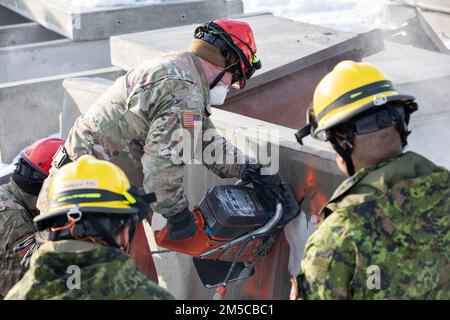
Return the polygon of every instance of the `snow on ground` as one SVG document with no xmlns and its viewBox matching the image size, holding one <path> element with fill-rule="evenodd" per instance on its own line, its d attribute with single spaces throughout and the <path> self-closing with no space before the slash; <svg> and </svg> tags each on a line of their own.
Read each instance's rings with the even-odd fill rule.
<svg viewBox="0 0 450 320">
<path fill-rule="evenodd" d="M 298 21 L 319 25 L 344 31 L 357 32 L 365 32 L 375 28 L 386 29 L 392 29 L 400 26 L 390 24 L 382 18 L 383 9 L 387 3 L 392 2 L 392 0 L 243 0 L 244 6 L 244 11 L 248 13 L 262 11 L 269 11 L 276 15 Z M 439 34 L 440 38 L 449 49 L 450 47 L 450 39 L 443 34 Z M 414 4 L 414 0 L 397 0 L 397 2 L 402 2 L 410 4 Z"/>
<path fill-rule="evenodd" d="M 376 28 L 384 28 L 388 27 L 382 21 L 381 16 L 383 7 L 385 4 L 385 0 L 243 0 L 245 12 L 268 11 L 272 12 L 276 15 L 292 19 L 298 21 L 320 25 L 345 31 L 360 32 L 364 32 Z"/>
</svg>

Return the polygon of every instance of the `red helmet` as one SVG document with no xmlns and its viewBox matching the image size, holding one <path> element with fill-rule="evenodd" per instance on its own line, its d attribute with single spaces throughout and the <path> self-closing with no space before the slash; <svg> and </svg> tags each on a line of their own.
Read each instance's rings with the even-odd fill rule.
<svg viewBox="0 0 450 320">
<path fill-rule="evenodd" d="M 52 161 L 53 157 L 57 151 L 63 144 L 64 140 L 57 138 L 45 138 L 37 141 L 25 149 L 21 155 L 33 168 L 48 176 L 50 169 L 52 165 Z"/>
<path fill-rule="evenodd" d="M 220 50 L 226 61 L 226 66 L 225 70 L 234 73 L 233 82 L 239 82 L 241 88 L 245 88 L 246 80 L 251 78 L 255 71 L 261 68 L 261 61 L 256 55 L 257 49 L 253 33 L 249 24 L 245 22 L 226 18 L 221 18 L 213 22 L 209 22 L 204 25 L 197 28 L 194 35 L 196 39 L 201 39 L 215 46 Z M 219 77 L 213 82 L 212 87 L 223 77 Z"/>
</svg>

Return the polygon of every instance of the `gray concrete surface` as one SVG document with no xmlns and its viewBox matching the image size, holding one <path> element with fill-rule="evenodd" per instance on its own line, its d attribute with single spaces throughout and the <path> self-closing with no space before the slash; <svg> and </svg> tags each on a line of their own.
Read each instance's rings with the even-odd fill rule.
<svg viewBox="0 0 450 320">
<path fill-rule="evenodd" d="M 121 70 L 114 67 L 92 70 L 88 71 L 23 81 L 0 84 L 0 162 L 9 163 L 17 154 L 22 148 L 40 138 L 46 137 L 60 131 L 60 115 L 63 109 L 63 101 L 64 91 L 62 84 L 64 79 L 74 77 L 100 77 L 114 79 L 124 73 Z"/>
<path fill-rule="evenodd" d="M 103 68 L 111 66 L 109 44 L 107 40 L 92 41 L 84 42 L 74 42 L 67 39 L 62 39 L 38 43 L 0 48 L 0 83 L 10 82 L 69 73 L 78 72 L 93 69 Z"/>
<path fill-rule="evenodd" d="M 249 154 L 257 157 L 261 149 L 255 148 L 256 138 L 269 141 L 279 153 L 279 157 L 274 153 L 272 159 L 279 159 L 280 174 L 292 185 L 298 198 L 304 197 L 303 210 L 308 213 L 317 212 L 335 188 L 343 179 L 334 162 L 334 155 L 325 144 L 306 138 L 303 148 L 296 142 L 294 136 L 295 130 L 278 126 L 218 109 L 213 108 L 212 120 L 219 132 L 227 137 L 232 137 L 237 144 L 247 141 Z M 289 248 L 285 239 L 281 236 L 270 255 L 263 262 L 258 264 L 257 271 L 253 277 L 243 282 L 231 285 L 227 299 L 288 299 L 290 285 L 288 269 L 288 258 Z M 214 292 L 203 287 L 194 268 L 190 257 L 182 254 L 172 252 L 154 255 L 155 262 L 159 277 L 159 283 L 167 288 L 179 299 L 210 299 Z M 221 179 L 210 173 L 201 165 L 187 165 L 184 179 L 185 187 L 191 207 L 199 202 L 208 188 L 214 185 L 235 183 L 233 179 Z M 65 87 L 78 109 L 83 111 L 105 91 L 112 82 L 104 81 L 99 82 L 83 79 L 72 79 L 65 82 Z M 165 220 L 161 215 L 154 213 L 151 228 L 146 224 L 146 232 L 152 251 L 159 250 L 154 240 L 153 231 L 162 228 L 165 224 Z M 269 133 L 265 140 L 256 129 Z"/>
<path fill-rule="evenodd" d="M 70 3 L 57 0 L 0 0 L 0 4 L 38 23 L 47 28 L 75 41 L 106 39 L 112 35 L 122 34 L 147 30 L 151 30 L 169 26 L 176 26 L 215 19 L 231 13 L 236 14 L 239 7 L 238 1 L 231 1 L 229 6 L 227 0 L 208 0 L 174 1 L 158 4 L 145 4 L 119 7 L 85 8 L 76 7 Z"/>
<path fill-rule="evenodd" d="M 64 97 L 62 110 L 61 131 L 61 135 L 63 139 L 66 139 L 69 132 L 78 116 L 86 112 L 89 107 L 94 103 L 101 94 L 105 92 L 107 88 L 111 85 L 111 81 L 107 79 L 99 77 L 94 77 L 90 78 L 88 77 L 82 78 L 76 77 L 78 78 L 71 78 L 64 80 L 63 84 L 64 90 Z M 116 75 L 119 75 L 118 71 Z"/>
<path fill-rule="evenodd" d="M 33 22 L 26 22 L 28 23 L 15 24 L 3 26 L 0 26 L 0 48 L 9 46 L 22 45 L 32 43 L 54 40 L 63 38 L 62 36 L 46 29 L 42 27 L 38 24 Z"/>
<path fill-rule="evenodd" d="M 419 111 L 412 115 L 411 124 L 412 133 L 410 137 L 410 149 L 421 153 L 437 163 L 450 169 L 450 160 L 447 149 L 443 147 L 445 141 L 450 141 L 450 132 L 447 127 L 450 120 L 450 113 L 448 109 L 450 102 L 450 56 L 386 41 L 386 50 L 365 59 L 381 68 L 396 85 L 397 89 L 402 93 L 414 95 L 419 105 Z"/>
<path fill-rule="evenodd" d="M 31 22 L 31 21 L 20 15 L 0 5 L 0 26 L 7 25 Z"/>
<path fill-rule="evenodd" d="M 10 165 L 1 169 L 0 170 L 0 185 L 2 185 L 8 182 L 10 178 L 10 177 L 13 172 L 15 168 L 13 165 Z"/>
<path fill-rule="evenodd" d="M 261 59 L 263 67 L 249 82 L 246 91 L 296 72 L 314 64 L 334 57 L 345 52 L 355 51 L 364 56 L 372 54 L 383 49 L 380 36 L 376 33 L 361 35 L 352 34 L 294 21 L 270 15 L 261 15 L 241 18 L 252 26 L 258 48 L 258 55 Z M 148 59 L 154 58 L 171 51 L 185 50 L 189 46 L 196 25 L 191 25 L 153 31 L 111 37 L 111 60 L 113 64 L 127 70 Z"/>
</svg>

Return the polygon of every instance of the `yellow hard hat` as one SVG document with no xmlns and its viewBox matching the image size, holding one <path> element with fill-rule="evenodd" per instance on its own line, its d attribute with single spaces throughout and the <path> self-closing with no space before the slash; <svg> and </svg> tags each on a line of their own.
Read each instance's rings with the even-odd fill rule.
<svg viewBox="0 0 450 320">
<path fill-rule="evenodd" d="M 78 211 L 83 213 L 87 212 L 96 214 L 125 215 L 129 214 L 139 216 L 141 207 L 136 205 L 141 201 L 136 188 L 132 188 L 128 179 L 123 171 L 116 165 L 110 162 L 96 159 L 95 157 L 88 155 L 84 155 L 75 161 L 65 165 L 56 172 L 50 183 L 48 196 L 49 202 L 49 207 L 47 212 L 43 212 L 33 220 L 38 226 L 41 225 L 40 231 L 45 228 L 43 221 L 66 215 L 73 207 L 77 207 Z M 154 199 L 145 199 L 148 203 L 155 201 L 154 194 L 150 194 Z"/>
<path fill-rule="evenodd" d="M 343 61 L 336 65 L 334 69 L 321 80 L 317 86 L 314 93 L 313 103 L 308 111 L 308 129 L 301 128 L 304 131 L 297 134 L 297 138 L 301 140 L 305 136 L 310 133 L 312 136 L 321 140 L 327 140 L 325 131 L 337 126 L 371 109 L 381 109 L 389 102 L 397 101 L 402 103 L 409 108 L 409 112 L 417 111 L 417 105 L 412 103 L 416 98 L 412 96 L 399 94 L 395 89 L 393 84 L 382 71 L 370 63 L 349 61 Z"/>
</svg>

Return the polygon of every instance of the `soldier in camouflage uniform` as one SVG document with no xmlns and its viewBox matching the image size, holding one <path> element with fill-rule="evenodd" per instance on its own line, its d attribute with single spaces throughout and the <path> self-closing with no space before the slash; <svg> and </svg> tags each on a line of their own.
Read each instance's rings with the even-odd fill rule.
<svg viewBox="0 0 450 320">
<path fill-rule="evenodd" d="M 298 279 L 299 299 L 450 299 L 450 293 L 450 199 L 450 187 L 449 172 L 414 152 L 402 152 L 407 143 L 409 115 L 417 109 L 414 97 L 398 94 L 392 84 L 380 70 L 370 64 L 345 61 L 340 63 L 318 85 L 315 92 L 313 104 L 309 111 L 309 124 L 297 133 L 298 140 L 309 134 L 316 138 L 330 141 L 337 154 L 336 159 L 339 168 L 350 176 L 337 190 L 322 210 L 325 220 L 307 242 L 302 263 L 302 271 Z"/>
<path fill-rule="evenodd" d="M 136 224 L 150 214 L 149 203 L 155 200 L 154 194 L 140 195 L 137 188 L 131 186 L 123 171 L 118 166 L 103 160 L 98 160 L 89 155 L 84 155 L 74 162 L 66 165 L 55 173 L 49 186 L 49 212 L 43 212 L 34 219 L 38 231 L 48 230 L 48 240 L 32 255 L 30 268 L 21 280 L 7 294 L 6 299 L 143 299 L 148 300 L 173 299 L 173 296 L 141 274 L 135 262 L 125 251 L 129 251 Z"/>
<path fill-rule="evenodd" d="M 36 206 L 37 196 L 42 186 L 44 179 L 48 176 L 53 156 L 64 141 L 60 139 L 51 138 L 39 140 L 27 148 L 21 154 L 16 164 L 16 168 L 8 184 L 0 186 L 0 299 L 2 299 L 13 285 L 22 277 L 25 272 L 26 263 L 21 266 L 21 261 L 26 262 L 36 245 L 34 235 L 36 231 L 32 219 L 39 214 Z"/>
<path fill-rule="evenodd" d="M 156 192 L 158 200 L 153 209 L 168 219 L 169 239 L 182 239 L 192 236 L 195 231 L 194 219 L 189 209 L 183 186 L 184 165 L 192 159 L 201 161 L 210 170 L 222 178 L 265 179 L 260 174 L 260 165 L 249 161 L 243 154 L 215 132 L 209 117 L 211 111 L 210 104 L 219 105 L 223 103 L 228 90 L 237 86 L 243 88 L 245 83 L 261 65 L 255 54 L 256 47 L 251 28 L 247 23 L 229 19 L 220 19 L 199 27 L 188 51 L 169 54 L 161 58 L 148 61 L 116 80 L 112 87 L 83 115 L 78 118 L 68 137 L 65 147 L 59 154 L 57 167 L 84 154 L 88 154 L 113 162 L 122 168 L 134 184 Z M 223 158 L 218 161 L 202 161 L 203 150 L 207 148 L 226 155 L 231 153 L 232 163 L 224 163 Z M 203 133 L 209 131 L 209 138 L 203 142 Z M 44 210 L 46 204 L 39 200 L 39 209 Z M 180 151 L 180 131 L 183 137 Z M 45 199 L 44 193 L 40 199 Z"/>
</svg>

